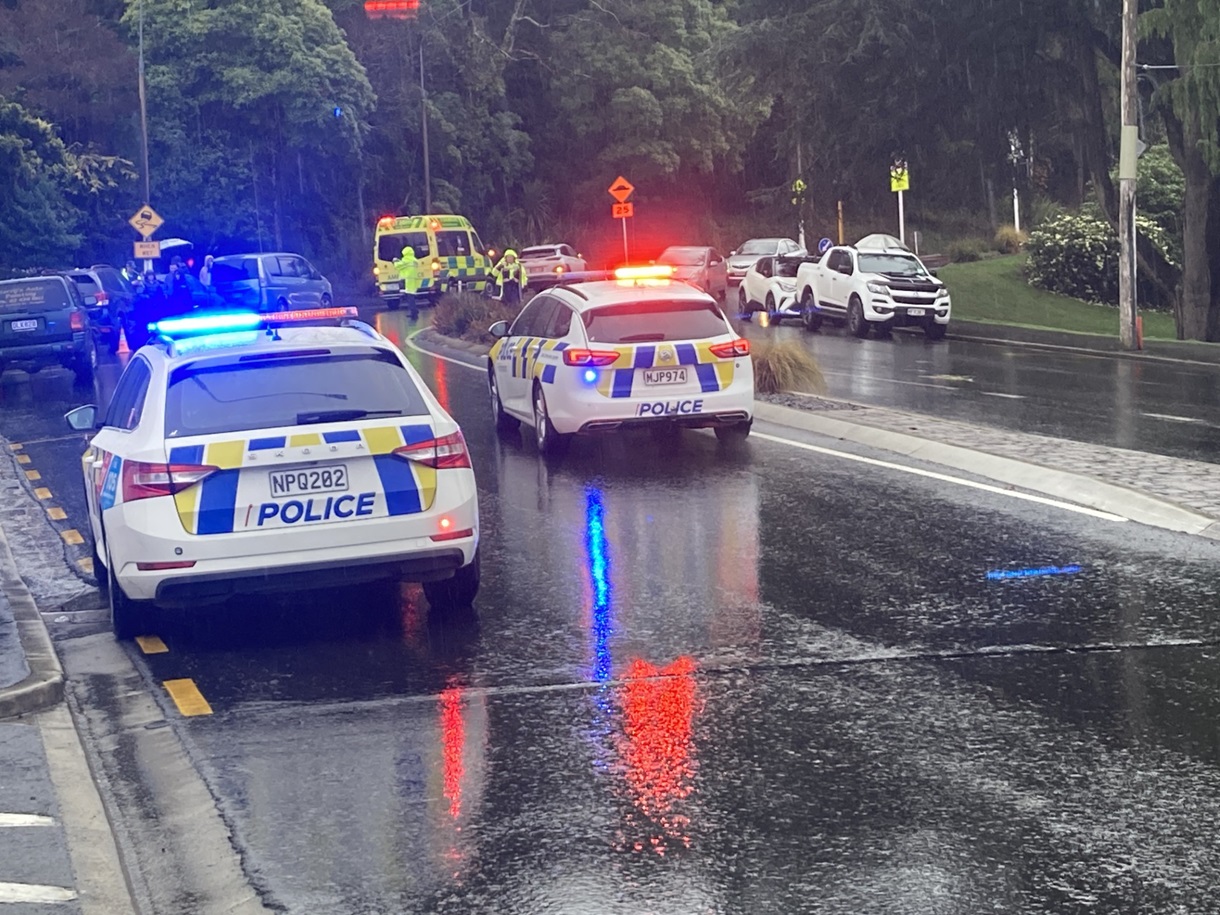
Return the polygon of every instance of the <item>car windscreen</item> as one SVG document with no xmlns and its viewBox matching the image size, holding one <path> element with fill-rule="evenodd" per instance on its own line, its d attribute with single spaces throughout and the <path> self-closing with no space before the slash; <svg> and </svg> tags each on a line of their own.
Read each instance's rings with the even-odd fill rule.
<svg viewBox="0 0 1220 915">
<path fill-rule="evenodd" d="M 863 272 L 902 276 L 923 276 L 927 275 L 922 263 L 913 257 L 899 254 L 878 254 L 860 253 L 858 257 L 859 269 Z"/>
<path fill-rule="evenodd" d="M 788 260 L 781 258 L 776 258 L 774 262 L 774 275 L 778 277 L 796 277 L 801 261 L 797 260 Z"/>
<path fill-rule="evenodd" d="M 57 278 L 47 278 L 4 282 L 0 282 L 0 313 L 48 312 L 65 309 L 72 305 L 69 295 L 62 280 Z"/>
<path fill-rule="evenodd" d="M 659 264 L 678 266 L 703 266 L 705 258 L 704 249 L 696 248 L 669 248 L 662 252 L 658 260 Z"/>
<path fill-rule="evenodd" d="M 184 366 L 172 372 L 167 390 L 165 420 L 166 438 L 172 438 L 381 417 L 426 415 L 428 411 L 423 396 L 409 374 L 391 353 L 373 349 L 335 354 L 324 348 L 296 352 L 252 354 L 234 360 L 201 362 Z"/>
<path fill-rule="evenodd" d="M 650 300 L 599 307 L 586 312 L 582 315 L 590 343 L 620 344 L 701 339 L 725 335 L 729 330 L 725 317 L 714 303 L 688 300 L 669 301 L 661 300 Z"/>
<path fill-rule="evenodd" d="M 416 257 L 420 259 L 427 258 L 430 254 L 428 238 L 426 232 L 409 232 L 403 233 L 384 234 L 378 237 L 377 258 L 384 261 L 394 261 L 400 258 L 405 247 L 411 247 Z"/>
<path fill-rule="evenodd" d="M 738 254 L 747 255 L 763 255 L 776 253 L 779 244 L 773 239 L 755 239 L 745 242 L 738 251 Z"/>
</svg>

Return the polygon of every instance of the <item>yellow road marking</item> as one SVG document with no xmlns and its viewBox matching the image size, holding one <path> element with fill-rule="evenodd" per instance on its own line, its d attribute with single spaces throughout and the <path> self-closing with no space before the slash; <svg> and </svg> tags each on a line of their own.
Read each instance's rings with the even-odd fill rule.
<svg viewBox="0 0 1220 915">
<path fill-rule="evenodd" d="M 25 471 L 26 480 L 32 481 L 36 481 L 41 479 L 41 475 L 38 471 L 34 470 L 29 470 Z"/>
<path fill-rule="evenodd" d="M 155 635 L 136 636 L 136 641 L 144 654 L 152 654 L 169 653 L 169 648 L 160 637 Z"/>
<path fill-rule="evenodd" d="M 19 464 L 26 465 L 31 463 L 31 457 L 27 454 L 18 454 L 16 458 Z"/>
<path fill-rule="evenodd" d="M 83 544 L 84 540 L 81 534 L 73 528 L 65 531 L 62 531 L 60 535 L 65 542 L 72 545 L 78 545 Z"/>
<path fill-rule="evenodd" d="M 43 487 L 39 487 L 34 490 L 35 495 L 40 500 L 52 499 L 52 494 L 49 488 Z"/>
<path fill-rule="evenodd" d="M 76 560 L 76 566 L 83 571 L 89 574 L 93 574 L 94 570 L 93 559 L 90 557 L 87 557 Z"/>
<path fill-rule="evenodd" d="M 13 451 L 21 451 L 25 445 L 19 443 L 11 443 L 9 448 Z"/>
<path fill-rule="evenodd" d="M 165 680 L 163 684 L 183 716 L 211 715 L 213 710 L 192 679 L 186 679 Z"/>
<path fill-rule="evenodd" d="M 52 520 L 65 520 L 67 516 L 65 510 L 59 507 L 52 507 L 47 510 L 48 517 Z"/>
</svg>

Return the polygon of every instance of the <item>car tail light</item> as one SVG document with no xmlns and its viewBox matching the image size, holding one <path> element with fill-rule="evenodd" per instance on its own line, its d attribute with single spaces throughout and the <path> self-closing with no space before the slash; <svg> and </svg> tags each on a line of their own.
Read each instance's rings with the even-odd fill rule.
<svg viewBox="0 0 1220 915">
<path fill-rule="evenodd" d="M 461 539 L 473 536 L 474 533 L 473 529 L 461 529 L 459 530 L 453 530 L 431 535 L 429 539 L 438 542 Z"/>
<path fill-rule="evenodd" d="M 739 338 L 734 340 L 716 344 L 710 347 L 710 352 L 719 358 L 728 359 L 750 355 L 750 346 L 749 341 L 743 338 Z"/>
<path fill-rule="evenodd" d="M 175 494 L 203 480 L 220 468 L 206 465 L 165 464 L 134 461 L 125 461 L 122 468 L 123 502 L 130 502 L 143 499 Z"/>
<path fill-rule="evenodd" d="M 97 305 L 106 305 L 109 300 L 109 295 L 106 291 L 99 290 L 95 295 L 95 301 Z"/>
<path fill-rule="evenodd" d="M 72 331 L 83 331 L 85 328 L 84 318 L 83 313 L 77 310 L 73 310 L 70 316 L 70 327 Z"/>
<path fill-rule="evenodd" d="M 471 468 L 469 455 L 462 433 L 458 431 L 446 436 L 401 447 L 393 452 L 396 456 L 438 469 Z"/>
<path fill-rule="evenodd" d="M 573 366 L 603 366 L 613 364 L 619 357 L 619 353 L 612 351 L 600 351 L 577 348 L 564 350 L 563 355 L 565 364 Z"/>
</svg>

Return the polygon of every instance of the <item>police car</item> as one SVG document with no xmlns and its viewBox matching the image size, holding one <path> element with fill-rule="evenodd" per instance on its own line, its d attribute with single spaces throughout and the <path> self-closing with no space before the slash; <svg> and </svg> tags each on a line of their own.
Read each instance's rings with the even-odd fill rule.
<svg viewBox="0 0 1220 915">
<path fill-rule="evenodd" d="M 499 429 L 512 429 L 523 421 L 533 426 L 539 450 L 545 454 L 561 451 L 573 435 L 638 426 L 713 428 L 721 439 L 745 439 L 751 428 L 754 406 L 754 381 L 749 342 L 737 335 L 713 297 L 672 277 L 672 266 L 619 268 L 612 279 L 562 285 L 534 296 L 513 322 L 499 321 L 489 329 L 497 339 L 490 352 L 487 370 L 492 411 Z"/>
<path fill-rule="evenodd" d="M 471 462 L 461 431 L 397 349 L 347 307 L 267 314 L 241 313 L 194 314 L 149 325 L 153 340 L 131 358 L 104 413 L 90 404 L 66 415 L 72 429 L 96 430 L 82 460 L 97 579 L 108 595 L 115 637 L 128 638 L 143 632 L 154 605 L 194 607 L 238 593 L 304 589 L 387 579 L 420 580 L 432 607 L 442 611 L 470 605 L 479 585 L 477 493 Z"/>
</svg>

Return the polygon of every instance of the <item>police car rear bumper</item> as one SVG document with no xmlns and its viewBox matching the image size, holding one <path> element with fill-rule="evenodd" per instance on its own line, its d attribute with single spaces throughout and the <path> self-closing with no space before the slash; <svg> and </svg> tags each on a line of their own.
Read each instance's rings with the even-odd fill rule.
<svg viewBox="0 0 1220 915">
<path fill-rule="evenodd" d="M 705 428 L 738 423 L 752 419 L 754 404 L 752 373 L 743 366 L 738 377 L 726 390 L 702 393 L 673 393 L 660 386 L 649 391 L 647 395 L 628 398 L 607 398 L 591 388 L 584 388 L 572 399 L 557 400 L 553 406 L 549 398 L 547 404 L 552 423 L 560 433 L 591 433 L 668 422 L 691 428 Z"/>
</svg>

